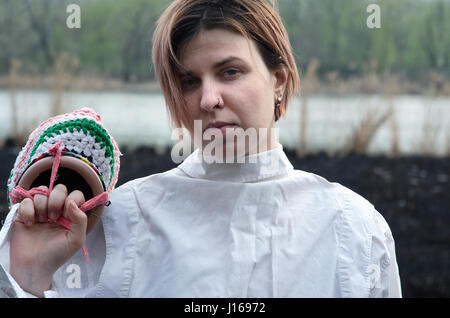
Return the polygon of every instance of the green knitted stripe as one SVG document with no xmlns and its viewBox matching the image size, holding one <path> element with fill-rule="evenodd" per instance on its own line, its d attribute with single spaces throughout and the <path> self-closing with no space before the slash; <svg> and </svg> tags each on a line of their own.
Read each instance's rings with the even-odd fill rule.
<svg viewBox="0 0 450 318">
<path fill-rule="evenodd" d="M 102 148 L 106 148 L 105 152 L 105 156 L 111 158 L 111 172 L 110 183 L 114 175 L 114 166 L 115 162 L 114 155 L 114 147 L 105 129 L 99 125 L 93 120 L 84 118 L 57 124 L 46 130 L 41 136 L 37 142 L 30 155 L 28 159 L 28 165 L 35 154 L 40 144 L 46 141 L 46 137 L 53 137 L 53 134 L 59 135 L 62 132 L 67 133 L 69 130 L 72 134 L 75 128 L 78 131 L 82 130 L 85 134 L 89 134 L 95 138 L 95 142 L 100 144 Z"/>
<path fill-rule="evenodd" d="M 11 204 L 9 196 L 10 190 L 10 184 L 12 181 L 12 180 L 14 173 L 14 169 L 12 169 L 10 173 L 10 175 L 8 179 L 7 196 L 7 201 L 9 206 Z"/>
</svg>

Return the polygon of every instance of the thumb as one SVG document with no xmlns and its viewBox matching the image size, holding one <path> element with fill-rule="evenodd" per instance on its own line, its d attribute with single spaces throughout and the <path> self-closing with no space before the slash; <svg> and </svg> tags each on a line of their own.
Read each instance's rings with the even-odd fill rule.
<svg viewBox="0 0 450 318">
<path fill-rule="evenodd" d="M 68 203 L 68 210 L 67 217 L 71 222 L 70 229 L 68 234 L 68 238 L 71 243 L 78 245 L 80 247 L 84 244 L 85 236 L 86 236 L 87 218 L 86 214 L 80 210 L 74 200 L 70 200 Z"/>
</svg>

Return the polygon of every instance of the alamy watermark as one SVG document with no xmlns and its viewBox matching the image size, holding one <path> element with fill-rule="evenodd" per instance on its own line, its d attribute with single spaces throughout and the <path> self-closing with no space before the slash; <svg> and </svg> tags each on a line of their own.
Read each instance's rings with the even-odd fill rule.
<svg viewBox="0 0 450 318">
<path fill-rule="evenodd" d="M 66 21 L 66 26 L 70 29 L 76 28 L 79 29 L 81 28 L 81 9 L 79 5 L 77 4 L 69 4 L 66 9 L 66 13 L 70 13 L 67 18 Z"/>
<path fill-rule="evenodd" d="M 173 147 L 171 153 L 171 158 L 174 163 L 181 163 L 190 152 L 192 143 L 198 147 L 201 155 L 192 159 L 198 162 L 213 163 L 250 163 L 277 164 L 278 160 L 270 156 L 257 156 L 256 154 L 270 150 L 277 144 L 279 132 L 279 128 L 255 128 L 251 127 L 244 130 L 243 128 L 235 126 L 224 128 L 215 128 L 203 129 L 202 120 L 195 120 L 193 134 L 190 134 L 186 128 L 177 128 L 173 130 L 171 138 L 178 141 Z M 183 137 L 181 141 L 179 137 Z"/>
<path fill-rule="evenodd" d="M 369 29 L 381 28 L 381 7 L 377 4 L 373 3 L 366 6 L 366 12 L 371 14 L 366 18 L 366 24 Z M 79 5 L 71 3 L 66 8 L 66 12 L 69 14 L 66 20 L 66 26 L 70 29 L 78 28 L 77 29 L 81 28 L 81 9 Z"/>
<path fill-rule="evenodd" d="M 66 269 L 66 273 L 70 274 L 67 277 L 66 282 L 66 286 L 69 288 L 81 288 L 81 270 L 79 265 L 75 264 L 69 264 Z"/>
<path fill-rule="evenodd" d="M 379 5 L 377 4 L 369 4 L 366 9 L 366 12 L 371 14 L 367 17 L 366 22 L 366 24 L 369 29 L 378 28 L 376 29 L 381 28 L 381 9 Z"/>
<path fill-rule="evenodd" d="M 381 288 L 381 275 L 380 266 L 377 264 L 370 264 L 367 268 L 367 272 L 368 274 L 366 283 L 368 288 L 370 289 L 377 288 Z"/>
</svg>

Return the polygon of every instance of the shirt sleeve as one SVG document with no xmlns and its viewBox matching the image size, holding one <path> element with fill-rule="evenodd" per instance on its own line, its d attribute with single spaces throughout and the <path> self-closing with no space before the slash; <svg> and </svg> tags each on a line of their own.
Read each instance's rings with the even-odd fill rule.
<svg viewBox="0 0 450 318">
<path fill-rule="evenodd" d="M 34 295 L 23 290 L 17 283 L 14 279 L 4 268 L 0 263 L 0 298 L 39 298 Z M 54 289 L 50 290 L 44 291 L 44 298 L 55 298 L 59 296 L 58 292 Z"/>
<path fill-rule="evenodd" d="M 396 258 L 395 245 L 394 239 L 391 231 L 387 223 L 383 217 L 378 211 L 374 210 L 372 234 L 371 237 L 371 244 L 370 263 L 367 268 L 367 282 L 369 289 L 369 297 L 382 297 L 397 298 L 402 297 L 401 286 L 398 266 Z"/>
<path fill-rule="evenodd" d="M 396 258 L 394 238 L 390 229 L 384 218 L 369 201 L 347 188 L 339 185 L 338 192 L 342 213 L 340 218 L 338 234 L 340 247 L 340 251 L 338 260 L 339 276 L 342 297 L 392 297 L 402 297 L 401 291 L 399 271 Z"/>
</svg>

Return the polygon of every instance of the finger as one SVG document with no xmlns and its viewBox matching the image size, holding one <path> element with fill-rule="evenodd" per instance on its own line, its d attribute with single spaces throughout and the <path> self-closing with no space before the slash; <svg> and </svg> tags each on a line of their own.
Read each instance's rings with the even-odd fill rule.
<svg viewBox="0 0 450 318">
<path fill-rule="evenodd" d="M 68 238 L 71 243 L 79 249 L 84 243 L 86 234 L 87 222 L 87 215 L 79 209 L 74 200 L 69 200 L 67 204 L 67 218 L 70 219 L 71 223 L 70 229 L 68 233 Z"/>
<path fill-rule="evenodd" d="M 48 197 L 44 195 L 40 194 L 36 194 L 34 197 L 34 202 L 35 216 L 38 222 L 47 222 L 48 218 Z M 48 189 L 46 186 L 42 186 L 38 188 L 48 191 Z"/>
<path fill-rule="evenodd" d="M 67 195 L 67 189 L 63 184 L 59 184 L 54 187 L 54 188 L 50 194 L 48 201 L 48 217 L 53 220 L 54 220 L 58 219 L 61 215 Z"/>
<path fill-rule="evenodd" d="M 25 198 L 20 204 L 18 210 L 18 220 L 22 222 L 26 225 L 28 226 L 32 226 L 34 224 L 35 220 L 35 214 L 33 201 L 29 198 Z"/>
<path fill-rule="evenodd" d="M 67 218 L 68 218 L 68 212 L 69 214 L 68 208 L 69 202 L 70 200 L 74 201 L 77 206 L 78 207 L 82 205 L 85 201 L 85 200 L 84 196 L 82 192 L 78 190 L 75 190 L 68 195 L 65 201 L 64 210 L 63 216 Z"/>
</svg>

